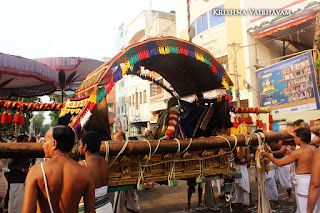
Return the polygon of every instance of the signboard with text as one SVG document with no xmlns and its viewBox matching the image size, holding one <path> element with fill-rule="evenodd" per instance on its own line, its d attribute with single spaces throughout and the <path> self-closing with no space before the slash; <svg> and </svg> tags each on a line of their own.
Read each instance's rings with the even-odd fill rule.
<svg viewBox="0 0 320 213">
<path fill-rule="evenodd" d="M 273 110 L 283 108 L 307 104 L 314 103 L 314 109 L 319 109 L 319 97 L 311 51 L 300 55 L 278 63 L 265 68 L 261 69 L 256 72 L 258 84 L 260 107 L 266 107 L 270 106 Z"/>
</svg>

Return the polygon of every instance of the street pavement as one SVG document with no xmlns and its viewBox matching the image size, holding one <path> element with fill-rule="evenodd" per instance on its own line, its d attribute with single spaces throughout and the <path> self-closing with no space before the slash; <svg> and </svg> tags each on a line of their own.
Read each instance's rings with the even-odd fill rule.
<svg viewBox="0 0 320 213">
<path fill-rule="evenodd" d="M 177 182 L 177 186 L 173 187 L 169 187 L 166 185 L 162 185 L 156 184 L 152 190 L 148 190 L 138 191 L 139 201 L 141 209 L 140 213 L 202 213 L 213 212 L 226 213 L 231 212 L 229 207 L 224 206 L 228 204 L 225 200 L 217 197 L 217 191 L 214 187 L 216 199 L 215 199 L 218 210 L 214 210 L 205 208 L 197 208 L 198 199 L 198 195 L 197 191 L 192 195 L 191 202 L 191 210 L 185 211 L 187 204 L 187 185 L 186 181 L 178 180 Z M 279 186 L 279 209 L 273 211 L 273 213 L 294 213 L 296 208 L 296 203 L 287 203 L 287 199 L 288 199 L 286 190 Z M 257 212 L 257 193 L 258 191 L 257 184 L 253 175 L 253 170 L 251 170 L 251 184 L 252 200 L 254 201 L 254 205 L 249 208 L 249 212 L 253 213 Z M 241 213 L 242 209 L 241 205 L 233 205 L 232 207 L 233 213 Z M 113 201 L 113 193 L 110 193 L 109 197 L 112 198 L 109 200 Z M 5 213 L 8 211 L 5 209 Z M 294 195 L 294 190 L 292 192 Z"/>
<path fill-rule="evenodd" d="M 197 208 L 198 196 L 197 192 L 192 194 L 191 203 L 191 210 L 187 211 L 183 210 L 187 207 L 187 186 L 186 181 L 178 180 L 177 182 L 177 186 L 173 187 L 169 187 L 166 185 L 160 185 L 156 184 L 152 190 L 148 190 L 138 191 L 139 201 L 141 208 L 140 213 L 186 213 L 209 212 L 217 212 L 224 213 L 231 212 L 229 207 L 226 208 L 227 202 L 223 199 L 217 197 L 215 198 L 216 204 L 219 210 L 212 210 L 204 208 Z M 279 186 L 279 209 L 273 211 L 273 213 L 294 213 L 296 208 L 295 202 L 293 203 L 287 203 L 288 196 L 286 190 Z M 255 205 L 249 208 L 249 212 L 253 213 L 257 211 L 257 193 L 258 191 L 257 184 L 253 175 L 253 169 L 251 172 L 251 183 L 252 199 Z M 241 205 L 232 205 L 232 213 L 239 213 L 243 211 Z M 216 188 L 214 188 L 215 192 L 215 196 L 217 196 Z M 294 195 L 294 189 L 293 192 Z"/>
</svg>

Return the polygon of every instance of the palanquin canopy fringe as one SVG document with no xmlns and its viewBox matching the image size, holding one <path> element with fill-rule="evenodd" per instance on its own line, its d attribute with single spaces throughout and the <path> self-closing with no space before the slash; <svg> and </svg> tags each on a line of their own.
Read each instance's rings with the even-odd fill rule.
<svg viewBox="0 0 320 213">
<path fill-rule="evenodd" d="M 105 84 L 105 94 L 108 94 L 116 82 L 120 80 L 126 74 L 139 74 L 140 66 L 159 74 L 171 84 L 175 92 L 181 97 L 193 94 L 199 94 L 203 92 L 220 88 L 224 88 L 228 91 L 225 98 L 228 102 L 232 100 L 232 95 L 231 86 L 233 85 L 229 77 L 222 66 L 210 52 L 190 42 L 172 37 L 149 39 L 130 46 L 116 56 L 109 62 L 102 65 L 92 72 L 87 77 L 82 83 L 76 93 L 77 99 L 71 99 L 70 101 L 76 101 L 80 99 L 88 99 L 92 94 L 96 96 L 98 85 Z M 80 124 L 82 119 L 88 120 L 88 117 L 83 115 L 88 115 L 88 107 L 86 107 L 82 113 L 71 121 L 73 128 Z"/>
<path fill-rule="evenodd" d="M 231 90 L 232 82 L 221 64 L 206 50 L 201 47 L 187 41 L 171 37 L 148 39 L 128 47 L 109 62 L 102 65 L 89 75 L 81 85 L 77 92 L 77 97 L 85 97 L 95 90 L 96 86 L 102 82 L 106 85 L 106 92 L 108 93 L 116 82 L 120 80 L 129 70 L 133 65 L 139 65 L 156 72 L 163 76 L 173 87 L 180 96 L 184 96 L 215 89 L 225 87 L 232 100 L 232 94 Z"/>
</svg>

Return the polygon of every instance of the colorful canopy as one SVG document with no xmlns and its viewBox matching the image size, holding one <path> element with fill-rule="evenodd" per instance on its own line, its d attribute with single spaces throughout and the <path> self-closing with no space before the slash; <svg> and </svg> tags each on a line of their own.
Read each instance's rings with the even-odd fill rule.
<svg viewBox="0 0 320 213">
<path fill-rule="evenodd" d="M 222 66 L 208 51 L 190 42 L 172 37 L 165 37 L 146 40 L 128 47 L 109 62 L 102 65 L 87 76 L 80 86 L 77 92 L 77 98 L 69 100 L 61 112 L 63 112 L 71 118 L 69 125 L 78 130 L 86 125 L 89 120 L 94 108 L 112 88 L 116 82 L 120 80 L 125 74 L 132 74 L 139 75 L 139 66 L 142 66 L 161 75 L 171 84 L 175 91 L 180 97 L 193 94 L 224 87 L 227 91 L 226 100 L 232 101 L 232 94 L 231 90 L 232 82 Z M 105 84 L 105 89 L 97 86 L 102 84 Z"/>
<path fill-rule="evenodd" d="M 97 85 L 102 83 L 106 85 L 107 94 L 112 88 L 115 82 L 121 79 L 126 73 L 131 74 L 136 74 L 139 69 L 136 69 L 137 66 L 142 66 L 149 70 L 157 72 L 169 82 L 180 97 L 193 94 L 224 87 L 229 93 L 228 99 L 232 100 L 232 94 L 231 90 L 232 82 L 222 66 L 208 51 L 190 42 L 172 37 L 149 39 L 138 43 L 128 47 L 122 52 L 115 57 L 108 63 L 103 64 L 87 76 L 80 86 L 77 92 L 77 98 L 86 97 L 96 90 Z"/>
<path fill-rule="evenodd" d="M 45 65 L 33 60 L 11 55 L 0 53 L 0 99 L 6 99 L 12 96 L 25 97 L 30 97 L 39 96 L 43 95 L 50 94 L 56 90 L 56 84 L 58 77 L 55 70 Z"/>
<path fill-rule="evenodd" d="M 69 85 L 68 85 L 67 89 L 76 90 L 81 83 L 91 72 L 104 63 L 105 62 L 93 59 L 76 57 L 51 57 L 47 58 L 41 58 L 33 59 L 48 66 L 53 68 L 57 71 L 64 70 L 66 75 L 66 79 L 67 79 L 69 75 L 75 71 L 77 72 L 75 76 L 75 77 L 78 76 L 75 82 L 73 82 Z M 59 83 L 57 80 L 56 84 L 58 85 Z"/>
</svg>

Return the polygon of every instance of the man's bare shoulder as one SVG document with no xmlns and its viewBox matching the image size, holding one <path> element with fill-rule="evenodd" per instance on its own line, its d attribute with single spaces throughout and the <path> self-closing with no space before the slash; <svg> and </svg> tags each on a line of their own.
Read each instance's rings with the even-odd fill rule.
<svg viewBox="0 0 320 213">
<path fill-rule="evenodd" d="M 299 148 L 300 149 L 297 149 L 290 154 L 291 155 L 297 156 L 300 157 L 308 157 L 312 156 L 312 155 L 317 148 L 312 145 L 310 145 L 308 144 L 307 146 Z"/>
<path fill-rule="evenodd" d="M 310 149 L 315 152 L 316 151 L 319 149 L 314 146 L 309 144 Z"/>
<path fill-rule="evenodd" d="M 43 164 L 47 174 L 47 170 L 50 174 L 54 173 L 56 174 L 60 171 L 64 173 L 65 174 L 69 174 L 72 176 L 79 178 L 83 178 L 87 179 L 90 178 L 90 171 L 85 167 L 79 164 L 79 163 L 68 157 L 69 158 L 63 158 L 51 159 L 47 161 Z"/>
<path fill-rule="evenodd" d="M 85 179 L 90 179 L 92 178 L 90 170 L 86 167 L 81 165 L 77 162 L 73 160 L 71 160 L 67 162 L 66 165 L 65 165 L 68 170 L 67 171 L 71 172 L 78 177 L 81 177 Z"/>
<path fill-rule="evenodd" d="M 105 158 L 99 155 L 98 158 L 101 163 L 108 164 L 108 163 L 105 159 Z"/>
<path fill-rule="evenodd" d="M 295 150 L 290 154 L 291 156 L 303 154 L 306 150 L 299 148 Z"/>
<path fill-rule="evenodd" d="M 41 167 L 40 163 L 33 165 L 30 169 L 28 173 L 29 179 L 33 179 L 35 180 L 41 177 L 42 175 Z"/>
</svg>

